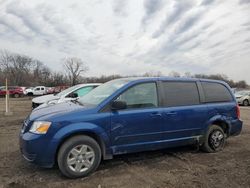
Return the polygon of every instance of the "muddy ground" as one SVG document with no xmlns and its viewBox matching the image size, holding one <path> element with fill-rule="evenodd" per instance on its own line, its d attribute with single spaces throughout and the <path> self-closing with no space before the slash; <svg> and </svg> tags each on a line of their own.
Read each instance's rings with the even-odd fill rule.
<svg viewBox="0 0 250 188">
<path fill-rule="evenodd" d="M 28 163 L 20 155 L 18 143 L 18 136 L 23 119 L 31 112 L 31 101 L 29 98 L 15 99 L 11 99 L 11 108 L 15 115 L 8 117 L 3 116 L 4 104 L 3 97 L 0 101 L 0 188 L 5 187 L 32 187 L 36 188 L 41 187 L 61 187 L 94 187 L 98 188 L 111 187 L 134 187 L 138 188 L 157 187 L 228 187 L 236 188 L 239 187 L 250 187 L 250 108 L 241 108 L 241 116 L 244 123 L 244 127 L 241 135 L 227 140 L 227 144 L 224 151 L 214 154 L 209 154 L 198 151 L 193 146 L 157 151 L 117 156 L 112 160 L 102 162 L 100 166 L 96 172 L 90 176 L 86 178 L 71 180 L 64 178 L 56 167 L 52 169 L 44 169 Z"/>
</svg>

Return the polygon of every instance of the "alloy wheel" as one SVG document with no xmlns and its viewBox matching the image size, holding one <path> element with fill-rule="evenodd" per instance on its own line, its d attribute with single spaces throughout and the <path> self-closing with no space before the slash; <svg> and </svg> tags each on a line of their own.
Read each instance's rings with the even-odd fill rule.
<svg viewBox="0 0 250 188">
<path fill-rule="evenodd" d="M 67 157 L 67 164 L 70 169 L 75 172 L 82 173 L 80 172 L 84 172 L 91 168 L 94 162 L 95 158 L 95 154 L 93 148 L 87 145 L 79 145 L 70 150 L 70 151 Z"/>
</svg>

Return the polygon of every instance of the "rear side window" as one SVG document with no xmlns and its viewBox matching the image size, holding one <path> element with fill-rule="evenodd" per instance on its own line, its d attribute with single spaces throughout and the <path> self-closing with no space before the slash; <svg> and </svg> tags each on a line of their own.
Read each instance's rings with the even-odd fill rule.
<svg viewBox="0 0 250 188">
<path fill-rule="evenodd" d="M 204 92 L 205 98 L 205 102 L 211 103 L 212 102 L 228 102 L 233 100 L 233 99 L 228 89 L 223 85 L 219 83 L 205 82 L 201 82 Z"/>
<path fill-rule="evenodd" d="M 164 93 L 165 95 L 164 106 L 170 107 L 179 106 L 195 105 L 200 103 L 199 94 L 197 86 L 195 82 L 182 82 L 174 81 L 172 82 L 163 82 Z"/>
</svg>

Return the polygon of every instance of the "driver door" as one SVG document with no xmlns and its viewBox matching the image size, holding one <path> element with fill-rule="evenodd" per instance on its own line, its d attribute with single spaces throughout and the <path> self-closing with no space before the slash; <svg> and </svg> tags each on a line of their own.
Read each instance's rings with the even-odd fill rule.
<svg viewBox="0 0 250 188">
<path fill-rule="evenodd" d="M 144 83 L 133 86 L 128 89 L 124 92 L 116 99 L 127 103 L 127 108 L 122 110 L 114 111 L 111 112 L 111 140 L 113 147 L 113 153 L 124 153 L 136 151 L 140 151 L 147 150 L 156 146 L 158 141 L 162 140 L 162 136 L 161 132 L 163 128 L 163 122 L 162 113 L 160 108 L 158 108 L 158 97 L 157 86 L 155 82 L 148 83 Z"/>
</svg>

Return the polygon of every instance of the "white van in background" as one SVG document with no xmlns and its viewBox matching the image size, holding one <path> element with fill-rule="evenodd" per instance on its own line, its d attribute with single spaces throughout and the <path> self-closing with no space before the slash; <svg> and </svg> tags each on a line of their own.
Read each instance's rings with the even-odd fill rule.
<svg viewBox="0 0 250 188">
<path fill-rule="evenodd" d="M 33 91 L 33 95 L 43 95 L 48 94 L 46 92 L 47 90 L 45 86 L 38 86 L 34 88 Z"/>
<path fill-rule="evenodd" d="M 33 96 L 33 95 L 37 96 L 39 95 L 43 95 L 47 94 L 46 90 L 47 91 L 45 86 L 37 86 L 35 87 L 30 87 L 26 89 L 25 88 L 24 94 L 29 96 Z"/>
</svg>

